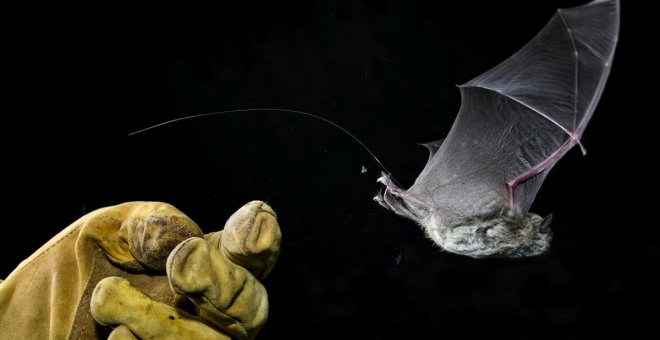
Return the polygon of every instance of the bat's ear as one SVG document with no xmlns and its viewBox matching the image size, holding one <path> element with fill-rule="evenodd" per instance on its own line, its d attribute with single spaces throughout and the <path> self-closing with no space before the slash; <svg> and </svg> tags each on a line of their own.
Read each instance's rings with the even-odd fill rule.
<svg viewBox="0 0 660 340">
<path fill-rule="evenodd" d="M 538 229 L 540 233 L 546 233 L 550 232 L 550 227 L 549 227 L 552 220 L 553 216 L 554 215 L 550 214 L 545 217 L 536 221 L 535 222 L 536 226 L 538 226 Z"/>
</svg>

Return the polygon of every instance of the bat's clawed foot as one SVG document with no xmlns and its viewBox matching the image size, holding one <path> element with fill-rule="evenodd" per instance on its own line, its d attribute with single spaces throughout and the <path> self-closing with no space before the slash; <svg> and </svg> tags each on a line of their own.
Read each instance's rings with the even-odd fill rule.
<svg viewBox="0 0 660 340">
<path fill-rule="evenodd" d="M 382 184 L 386 186 L 387 187 L 397 187 L 397 188 L 399 187 L 395 184 L 390 175 L 383 172 L 381 172 L 381 178 L 380 176 L 377 180 L 377 182 Z"/>
<path fill-rule="evenodd" d="M 387 209 L 389 209 L 389 207 L 386 203 L 383 197 L 384 193 L 385 192 L 378 192 L 373 198 L 373 200 L 377 202 L 378 204 Z"/>
<path fill-rule="evenodd" d="M 397 196 L 398 188 L 394 183 L 389 175 L 381 171 L 381 177 L 377 178 L 377 182 L 383 184 L 385 187 L 385 189 L 376 194 L 373 198 L 373 200 L 379 203 L 383 207 L 387 209 L 392 211 L 397 212 L 395 200 L 391 195 Z"/>
<path fill-rule="evenodd" d="M 412 196 L 406 191 L 400 188 L 392 179 L 388 174 L 382 173 L 382 175 L 377 181 L 385 186 L 384 190 L 376 195 L 373 199 L 385 208 L 401 216 L 415 220 L 419 220 L 426 211 L 425 209 L 411 202 Z"/>
</svg>

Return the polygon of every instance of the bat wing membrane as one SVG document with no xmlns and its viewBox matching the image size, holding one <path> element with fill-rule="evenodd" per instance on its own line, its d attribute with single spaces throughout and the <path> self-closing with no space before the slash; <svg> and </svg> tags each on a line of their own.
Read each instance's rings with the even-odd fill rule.
<svg viewBox="0 0 660 340">
<path fill-rule="evenodd" d="M 615 0 L 597 0 L 583 6 L 559 10 L 537 36 L 510 58 L 460 87 L 462 98 L 462 105 L 454 125 L 443 143 L 430 143 L 431 156 L 414 185 L 406 192 L 431 207 L 443 207 L 443 213 L 464 216 L 482 215 L 505 209 L 523 214 L 527 212 L 548 171 L 570 148 L 577 144 L 598 102 L 608 75 L 617 39 L 619 23 L 619 3 Z"/>
</svg>

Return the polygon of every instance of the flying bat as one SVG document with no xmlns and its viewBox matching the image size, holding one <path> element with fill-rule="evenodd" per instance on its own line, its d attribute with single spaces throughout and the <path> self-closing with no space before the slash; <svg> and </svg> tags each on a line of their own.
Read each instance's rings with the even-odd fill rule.
<svg viewBox="0 0 660 340">
<path fill-rule="evenodd" d="M 535 37 L 510 58 L 483 74 L 460 86 L 462 101 L 456 120 L 445 139 L 425 144 L 431 153 L 427 163 L 410 188 L 402 189 L 385 172 L 379 180 L 386 188 L 375 198 L 382 206 L 419 224 L 435 243 L 449 252 L 475 257 L 521 257 L 538 255 L 548 250 L 551 237 L 549 226 L 551 216 L 543 218 L 528 211 L 549 170 L 576 144 L 585 152 L 580 140 L 600 98 L 610 70 L 619 30 L 619 0 L 596 0 L 582 6 L 559 10 Z"/>
</svg>

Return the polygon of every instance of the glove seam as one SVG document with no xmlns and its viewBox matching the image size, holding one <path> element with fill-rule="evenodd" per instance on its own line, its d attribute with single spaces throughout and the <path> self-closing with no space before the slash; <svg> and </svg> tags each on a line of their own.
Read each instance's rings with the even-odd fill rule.
<svg viewBox="0 0 660 340">
<path fill-rule="evenodd" d="M 69 232 L 63 236 L 53 244 L 47 248 L 45 249 L 35 257 L 27 262 L 25 262 L 25 264 L 21 266 L 16 270 L 16 273 L 22 272 L 24 269 L 33 263 L 45 254 L 50 251 L 56 246 L 66 239 L 72 234 L 80 229 L 84 223 L 79 225 L 78 225 Z"/>
<path fill-rule="evenodd" d="M 247 329 L 243 326 L 241 322 L 233 316 L 227 313 L 221 311 L 210 299 L 203 295 L 202 296 L 201 298 L 215 309 L 217 313 L 227 317 L 227 318 L 231 319 L 242 332 L 247 335 L 248 333 Z M 238 295 L 239 294 L 236 294 L 229 306 L 233 305 L 233 301 L 235 300 Z"/>
</svg>

